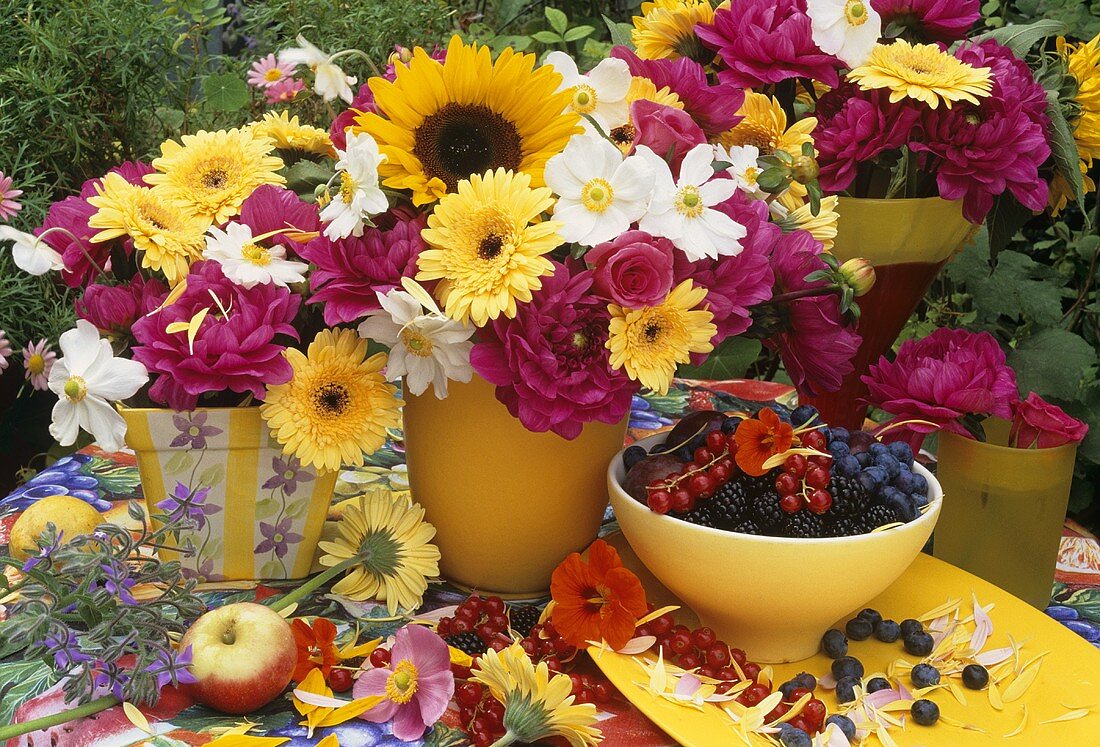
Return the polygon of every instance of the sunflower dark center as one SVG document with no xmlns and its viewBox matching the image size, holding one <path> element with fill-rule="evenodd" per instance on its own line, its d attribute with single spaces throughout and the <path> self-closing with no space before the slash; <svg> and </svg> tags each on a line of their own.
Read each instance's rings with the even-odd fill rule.
<svg viewBox="0 0 1100 747">
<path fill-rule="evenodd" d="M 340 384 L 327 383 L 320 386 L 315 395 L 315 402 L 318 408 L 327 414 L 334 415 L 342 414 L 347 408 L 350 398 L 347 388 Z"/>
<path fill-rule="evenodd" d="M 627 123 L 612 129 L 609 134 L 610 139 L 617 145 L 624 146 L 633 143 L 636 136 L 636 129 L 632 124 Z"/>
<path fill-rule="evenodd" d="M 503 238 L 495 233 L 491 233 L 481 240 L 478 247 L 478 255 L 482 260 L 491 261 L 498 257 L 503 247 Z"/>
<path fill-rule="evenodd" d="M 514 124 L 486 106 L 450 103 L 426 118 L 416 130 L 413 153 L 420 160 L 427 176 L 438 178 L 445 182 L 449 191 L 454 191 L 458 182 L 474 174 L 482 174 L 488 170 L 500 168 L 516 171 L 522 159 L 522 140 Z"/>
</svg>

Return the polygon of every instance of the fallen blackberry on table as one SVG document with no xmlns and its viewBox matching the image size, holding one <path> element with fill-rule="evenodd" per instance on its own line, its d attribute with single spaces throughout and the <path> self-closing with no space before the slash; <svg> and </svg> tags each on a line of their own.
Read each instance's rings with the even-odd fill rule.
<svg viewBox="0 0 1100 747">
<path fill-rule="evenodd" d="M 538 607 L 531 605 L 518 605 L 509 608 L 509 623 L 510 627 L 524 638 L 528 637 L 533 626 L 537 624 L 541 615 L 541 611 Z"/>
<path fill-rule="evenodd" d="M 485 653 L 488 647 L 479 635 L 473 632 L 466 632 L 449 635 L 445 639 L 448 645 L 462 651 L 472 657 L 476 657 Z"/>
</svg>

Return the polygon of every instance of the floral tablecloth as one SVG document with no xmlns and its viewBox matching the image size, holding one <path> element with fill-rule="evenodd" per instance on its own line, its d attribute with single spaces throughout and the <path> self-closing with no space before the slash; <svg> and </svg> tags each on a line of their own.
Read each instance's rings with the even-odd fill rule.
<svg viewBox="0 0 1100 747">
<path fill-rule="evenodd" d="M 127 500 L 141 494 L 133 455 L 125 453 L 106 454 L 91 448 L 59 462 L 0 501 L 0 544 L 6 544 L 10 527 L 18 513 L 39 498 L 64 492 L 84 499 L 111 518 L 125 523 Z M 169 689 L 155 708 L 145 711 L 158 736 L 155 740 L 137 729 L 119 708 L 110 709 L 72 731 L 55 747 L 116 747 L 148 743 L 161 747 L 204 744 L 214 739 L 212 729 L 240 724 L 244 718 L 222 715 L 191 702 L 179 692 Z M 1068 520 L 1064 529 L 1050 614 L 1100 648 L 1100 541 L 1081 527 Z M 747 402 L 773 400 L 790 394 L 784 386 L 764 382 L 738 381 L 730 382 L 679 382 L 666 396 L 635 397 L 628 441 L 666 427 L 689 411 L 701 409 L 733 410 L 745 407 Z M 252 733 L 292 737 L 288 747 L 306 747 L 335 732 L 342 747 L 361 747 L 405 744 L 391 735 L 387 727 L 354 720 L 307 738 L 289 699 L 280 699 L 247 718 L 258 725 Z M 400 433 L 395 436 L 364 468 L 342 474 L 328 518 L 337 518 L 344 500 L 357 494 L 366 484 L 381 483 L 396 491 L 408 490 Z M 16 707 L 33 697 L 61 707 L 60 692 L 48 690 L 48 669 L 40 662 L 0 661 L 0 724 L 8 723 Z M 388 635 L 404 623 L 389 618 L 383 605 L 357 603 L 318 593 L 300 605 L 295 615 L 322 615 L 334 621 L 358 626 L 361 638 Z M 602 707 L 600 725 L 608 747 L 664 747 L 672 741 L 621 697 Z M 260 599 L 292 584 L 235 583 L 202 586 L 201 594 L 209 606 Z M 463 600 L 465 594 L 443 582 L 431 586 L 419 614 L 438 612 Z M 449 711 L 442 724 L 426 736 L 426 743 L 447 743 L 454 714 Z M 615 531 L 614 518 L 609 513 L 603 532 Z M 27 744 L 14 741 L 8 747 Z"/>
</svg>

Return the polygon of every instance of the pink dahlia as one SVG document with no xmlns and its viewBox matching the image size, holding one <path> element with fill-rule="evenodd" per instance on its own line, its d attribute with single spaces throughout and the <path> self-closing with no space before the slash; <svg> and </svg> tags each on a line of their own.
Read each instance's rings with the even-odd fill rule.
<svg viewBox="0 0 1100 747">
<path fill-rule="evenodd" d="M 346 150 L 346 130 L 354 125 L 356 117 L 362 113 L 377 111 L 374 102 L 374 98 L 368 84 L 363 83 L 348 108 L 342 112 L 334 119 L 330 129 L 330 138 L 335 149 Z"/>
<path fill-rule="evenodd" d="M 132 356 L 157 377 L 149 392 L 151 398 L 176 410 L 193 410 L 201 394 L 229 390 L 263 399 L 267 386 L 284 383 L 291 378 L 292 369 L 283 355 L 286 346 L 275 339 L 281 335 L 297 340 L 299 335 L 292 324 L 300 305 L 300 298 L 287 288 L 273 284 L 259 284 L 249 289 L 227 280 L 217 262 L 201 261 L 193 264 L 187 277 L 187 288 L 178 300 L 151 316 L 142 316 L 131 328 L 137 342 Z M 186 332 L 168 333 L 165 328 L 176 322 L 187 323 L 204 308 L 209 310 L 191 346 Z M 226 316 L 213 301 L 214 296 L 227 311 Z"/>
<path fill-rule="evenodd" d="M 427 247 L 420 234 L 427 224 L 426 217 L 409 208 L 396 207 L 374 219 L 377 227 L 367 227 L 361 237 L 350 236 L 335 242 L 322 235 L 309 242 L 299 253 L 303 258 L 317 266 L 310 275 L 311 303 L 322 304 L 325 323 L 331 325 L 359 320 L 369 312 L 381 308 L 376 293 L 385 293 L 400 285 L 402 276 L 413 278 L 417 271 L 417 257 Z"/>
<path fill-rule="evenodd" d="M 751 88 L 799 77 L 815 79 L 833 88 L 838 84 L 838 70 L 843 64 L 834 57 L 824 53 L 813 43 L 810 19 L 806 12 L 805 0 L 739 0 L 734 7 L 721 8 L 715 12 L 713 24 L 700 24 L 695 28 L 700 39 L 720 56 L 726 67 L 718 73 L 720 80 Z"/>
<path fill-rule="evenodd" d="M 23 194 L 23 191 L 12 187 L 13 179 L 0 171 L 0 221 L 5 221 L 19 212 L 23 206 L 15 199 Z"/>
<path fill-rule="evenodd" d="M 871 0 L 871 6 L 880 14 L 884 31 L 892 24 L 901 28 L 907 37 L 912 36 L 918 41 L 930 42 L 935 41 L 947 43 L 965 38 L 968 31 L 980 17 L 980 0 Z"/>
<path fill-rule="evenodd" d="M 250 227 L 254 236 L 265 234 L 277 230 L 293 229 L 298 232 L 317 232 L 320 227 L 317 206 L 300 199 L 295 192 L 275 185 L 261 185 L 247 197 L 241 207 L 239 222 Z M 293 240 L 294 232 L 276 234 L 270 240 L 280 244 L 295 252 L 299 252 L 304 243 Z"/>
<path fill-rule="evenodd" d="M 167 287 L 156 277 L 145 280 L 138 273 L 128 283 L 112 286 L 93 283 L 87 286 L 82 295 L 75 303 L 75 311 L 78 317 L 89 321 L 105 334 L 128 334 L 134 323 L 145 314 L 156 308 L 168 291 Z"/>
<path fill-rule="evenodd" d="M 531 302 L 521 305 L 515 319 L 500 317 L 482 329 L 471 353 L 471 364 L 476 372 L 497 387 L 496 396 L 527 429 L 536 432 L 552 431 L 567 439 L 577 438 L 586 422 L 617 423 L 629 412 L 632 396 L 639 388 L 622 370 L 612 370 L 609 364 L 609 351 L 606 347 L 610 318 L 606 303 L 592 293 L 593 274 L 587 270 L 571 273 L 564 265 L 556 264 L 554 274 L 543 278 L 543 288 L 534 294 Z"/>
<path fill-rule="evenodd" d="M 922 420 L 933 424 L 910 423 L 901 428 L 910 435 L 911 446 L 918 448 L 925 435 L 941 428 L 962 435 L 968 435 L 968 431 L 959 421 L 963 417 L 992 415 L 1011 420 L 1013 404 L 1019 399 L 1015 373 L 1007 364 L 1005 353 L 992 335 L 985 332 L 976 333 L 961 329 L 940 328 L 926 338 L 903 342 L 893 362 L 884 356 L 861 379 L 869 387 L 868 402 L 895 416 L 893 421 Z"/>
</svg>

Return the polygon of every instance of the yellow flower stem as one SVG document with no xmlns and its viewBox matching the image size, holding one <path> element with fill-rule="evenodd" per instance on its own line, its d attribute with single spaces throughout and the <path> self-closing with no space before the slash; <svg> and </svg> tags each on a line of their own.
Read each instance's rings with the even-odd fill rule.
<svg viewBox="0 0 1100 747">
<path fill-rule="evenodd" d="M 270 597 L 262 602 L 276 611 L 286 608 L 304 598 L 348 569 L 364 560 L 363 556 L 357 555 L 343 561 L 337 565 L 315 576 L 305 583 L 284 595 Z"/>
<path fill-rule="evenodd" d="M 99 698 L 72 709 L 31 720 L 23 723 L 6 726 L 0 726 L 0 742 L 36 731 L 65 724 L 71 721 L 103 711 L 121 703 L 119 699 L 111 695 Z"/>
</svg>

